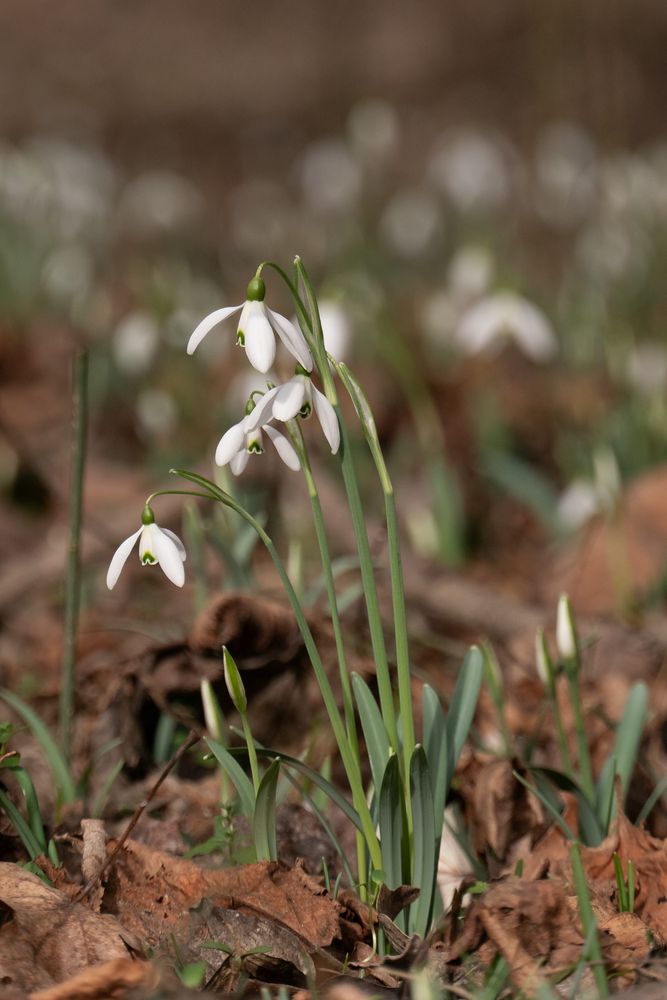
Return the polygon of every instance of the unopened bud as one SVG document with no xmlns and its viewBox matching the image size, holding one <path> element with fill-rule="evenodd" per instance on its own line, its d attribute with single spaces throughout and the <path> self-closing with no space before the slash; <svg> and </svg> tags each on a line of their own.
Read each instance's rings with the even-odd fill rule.
<svg viewBox="0 0 667 1000">
<path fill-rule="evenodd" d="M 209 735 L 215 740 L 219 742 L 223 742 L 224 734 L 224 718 L 221 708 L 210 681 L 207 679 L 202 679 L 200 686 L 200 690 L 206 726 Z"/>
<path fill-rule="evenodd" d="M 545 635 L 543 629 L 539 628 L 536 632 L 535 641 L 536 667 L 537 673 L 540 679 L 547 689 L 552 690 L 555 684 L 556 672 L 548 647 Z"/>
<path fill-rule="evenodd" d="M 568 595 L 562 594 L 559 599 L 557 613 L 556 638 L 557 647 L 560 657 L 564 660 L 573 660 L 578 657 L 579 645 L 571 604 Z"/>
<path fill-rule="evenodd" d="M 227 647 L 223 646 L 223 654 L 225 682 L 231 699 L 236 709 L 241 715 L 245 715 L 247 711 L 247 700 L 244 687 L 239 670 Z"/>
</svg>

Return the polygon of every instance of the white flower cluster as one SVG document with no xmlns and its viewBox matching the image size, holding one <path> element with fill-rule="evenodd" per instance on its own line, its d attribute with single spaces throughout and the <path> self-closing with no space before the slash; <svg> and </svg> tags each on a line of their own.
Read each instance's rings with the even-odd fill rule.
<svg viewBox="0 0 667 1000">
<path fill-rule="evenodd" d="M 244 417 L 225 432 L 217 446 L 215 460 L 219 466 L 229 465 L 235 476 L 243 472 L 251 454 L 262 454 L 264 434 L 271 441 L 283 462 L 292 470 L 299 471 L 300 463 L 297 453 L 289 439 L 272 425 L 273 421 L 287 422 L 299 416 L 306 418 L 314 409 L 332 453 L 337 453 L 340 443 L 340 428 L 335 410 L 324 394 L 313 385 L 310 375 L 314 365 L 312 354 L 302 333 L 294 323 L 264 304 L 265 284 L 258 275 L 248 285 L 246 302 L 217 309 L 200 322 L 188 340 L 187 351 L 191 355 L 207 334 L 218 324 L 238 312 L 237 343 L 244 348 L 249 361 L 256 370 L 264 374 L 272 368 L 276 353 L 276 334 L 297 362 L 296 374 L 282 385 L 267 385 L 267 391 L 251 393 Z M 142 516 L 142 527 L 122 542 L 113 557 L 107 575 L 107 586 L 112 590 L 135 543 L 139 538 L 139 556 L 143 565 L 159 564 L 168 578 L 179 587 L 184 583 L 185 548 L 175 534 L 156 525 L 152 509 L 147 503 Z"/>
</svg>

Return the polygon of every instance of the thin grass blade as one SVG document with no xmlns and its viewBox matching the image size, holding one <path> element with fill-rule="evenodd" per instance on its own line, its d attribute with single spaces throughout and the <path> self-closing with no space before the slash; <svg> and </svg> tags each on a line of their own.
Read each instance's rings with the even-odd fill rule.
<svg viewBox="0 0 667 1000">
<path fill-rule="evenodd" d="M 49 731 L 36 713 L 21 699 L 12 692 L 6 689 L 0 689 L 0 697 L 10 705 L 23 719 L 42 748 L 52 771 L 58 791 L 64 803 L 74 802 L 78 797 L 77 788 L 71 776 L 66 760 Z"/>
</svg>

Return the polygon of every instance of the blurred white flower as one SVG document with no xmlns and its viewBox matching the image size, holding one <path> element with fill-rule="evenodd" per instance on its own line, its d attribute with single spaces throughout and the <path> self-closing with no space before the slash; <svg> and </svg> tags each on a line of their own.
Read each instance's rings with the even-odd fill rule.
<svg viewBox="0 0 667 1000">
<path fill-rule="evenodd" d="M 97 239 L 107 236 L 110 230 L 110 220 L 116 185 L 116 177 L 112 165 L 99 148 L 74 144 L 63 139 L 37 135 L 26 145 L 26 150 L 43 169 L 49 186 L 48 201 L 44 223 L 57 229 L 60 236 L 68 238 L 80 235 Z"/>
<path fill-rule="evenodd" d="M 118 218 L 123 229 L 136 237 L 148 237 L 183 231 L 195 225 L 203 214 L 203 198 L 193 183 L 178 173 L 166 170 L 154 170 L 142 173 L 126 185 L 120 197 L 118 208 Z"/>
<path fill-rule="evenodd" d="M 158 436 L 168 434 L 176 425 L 178 413 L 176 405 L 171 395 L 163 389 L 143 389 L 136 400 L 136 414 L 139 425 L 143 431 L 150 436 Z"/>
<path fill-rule="evenodd" d="M 159 341 L 159 332 L 155 320 L 148 313 L 136 311 L 127 315 L 121 320 L 113 334 L 112 349 L 113 356 L 118 368 L 129 376 L 136 376 L 142 374 L 149 368 L 157 352 Z"/>
<path fill-rule="evenodd" d="M 647 394 L 654 394 L 662 391 L 667 385 L 667 350 L 661 343 L 654 341 L 645 341 L 636 345 L 631 353 L 628 364 L 627 377 L 629 382 L 637 391 Z"/>
<path fill-rule="evenodd" d="M 475 872 L 468 856 L 461 846 L 458 836 L 460 825 L 455 807 L 450 805 L 445 808 L 443 829 L 437 868 L 437 884 L 442 898 L 444 911 L 447 912 L 453 900 L 455 892 L 459 889 L 463 881 Z"/>
<path fill-rule="evenodd" d="M 379 228 L 382 239 L 392 251 L 404 258 L 414 258 L 425 254 L 434 248 L 442 232 L 442 218 L 441 207 L 437 199 L 431 192 L 420 189 L 405 189 L 397 192 L 386 205 L 380 219 Z"/>
<path fill-rule="evenodd" d="M 435 348 L 451 347 L 453 343 L 453 335 L 460 316 L 460 311 L 454 298 L 448 289 L 440 288 L 431 292 L 420 300 L 418 318 L 420 328 L 429 342 Z"/>
<path fill-rule="evenodd" d="M 594 484 L 590 480 L 580 479 L 574 479 L 565 489 L 560 496 L 557 505 L 557 520 L 563 529 L 574 531 L 580 528 L 599 512 L 600 508 L 599 498 Z"/>
<path fill-rule="evenodd" d="M 335 299 L 319 299 L 318 304 L 325 348 L 336 360 L 345 360 L 349 347 L 351 334 L 349 318 L 344 308 Z M 296 323 L 296 317 L 292 320 Z"/>
<path fill-rule="evenodd" d="M 557 342 L 552 326 L 542 311 L 526 299 L 512 292 L 506 291 L 491 295 L 471 307 L 464 315 L 456 331 L 456 338 L 460 346 L 466 353 L 475 354 L 491 348 L 500 348 L 507 339 L 512 339 L 526 356 L 536 362 L 547 362 L 557 354 Z"/>
<path fill-rule="evenodd" d="M 340 443 L 340 429 L 336 413 L 332 405 L 323 393 L 314 386 L 309 376 L 299 371 L 288 382 L 270 389 L 257 403 L 255 408 L 246 419 L 245 429 L 250 432 L 273 418 L 285 422 L 299 415 L 306 419 L 314 409 L 332 453 L 337 453 Z"/>
<path fill-rule="evenodd" d="M 538 213 L 553 226 L 560 229 L 576 225 L 594 206 L 597 194 L 597 159 L 595 146 L 589 134 L 580 126 L 571 122 L 559 122 L 549 125 L 539 136 L 535 160 L 536 187 L 535 202 Z"/>
<path fill-rule="evenodd" d="M 562 493 L 557 506 L 557 518 L 562 527 L 568 530 L 576 530 L 597 514 L 612 512 L 617 506 L 622 489 L 622 479 L 614 451 L 607 447 L 598 447 L 593 454 L 593 480 L 580 478 L 573 480 Z"/>
<path fill-rule="evenodd" d="M 352 147 L 361 159 L 373 166 L 381 165 L 389 159 L 397 152 L 400 138 L 400 127 L 396 111 L 388 102 L 377 99 L 368 99 L 357 103 L 350 112 L 347 123 L 348 133 Z"/>
<path fill-rule="evenodd" d="M 59 244 L 47 254 L 42 271 L 42 281 L 47 294 L 55 301 L 62 305 L 71 307 L 80 305 L 91 290 L 94 278 L 93 258 L 82 242 L 72 242 Z"/>
<path fill-rule="evenodd" d="M 321 140 L 311 145 L 306 151 L 301 160 L 298 171 L 304 199 L 309 209 L 322 214 L 334 214 L 349 211 L 356 207 L 362 192 L 362 173 L 360 165 L 342 140 L 333 138 Z"/>
<path fill-rule="evenodd" d="M 471 129 L 444 134 L 438 142 L 429 160 L 427 171 L 428 177 L 461 211 L 493 209 L 507 201 L 510 189 L 510 178 L 504 149 L 500 142 L 492 135 Z"/>
<path fill-rule="evenodd" d="M 245 470 L 250 454 L 263 454 L 263 432 L 269 437 L 280 457 L 287 466 L 294 471 L 298 471 L 300 467 L 299 459 L 290 441 L 282 434 L 267 423 L 250 427 L 251 410 L 242 420 L 228 429 L 219 441 L 215 455 L 216 465 L 223 466 L 229 464 L 233 474 L 238 476 Z"/>
<path fill-rule="evenodd" d="M 237 343 L 245 348 L 248 359 L 256 370 L 265 374 L 274 363 L 276 349 L 275 332 L 293 356 L 307 371 L 312 370 L 313 364 L 312 356 L 301 331 L 282 315 L 268 308 L 264 303 L 265 287 L 262 278 L 253 278 L 248 286 L 246 302 L 237 305 L 217 309 L 202 320 L 190 336 L 186 352 L 191 355 L 211 329 L 237 312 L 241 313 L 237 329 Z"/>
<path fill-rule="evenodd" d="M 186 559 L 185 549 L 180 539 L 170 530 L 160 528 L 155 522 L 154 515 L 150 506 L 146 505 L 142 514 L 142 526 L 134 533 L 123 541 L 115 552 L 108 569 L 106 580 L 108 589 L 113 589 L 124 565 L 137 540 L 139 540 L 139 557 L 143 565 L 159 565 L 169 580 L 177 586 L 182 587 L 185 577 L 183 564 Z"/>
<path fill-rule="evenodd" d="M 447 283 L 456 301 L 465 304 L 479 297 L 488 291 L 494 274 L 494 260 L 489 250 L 485 247 L 477 245 L 467 245 L 459 249 L 452 258 L 447 273 Z"/>
</svg>

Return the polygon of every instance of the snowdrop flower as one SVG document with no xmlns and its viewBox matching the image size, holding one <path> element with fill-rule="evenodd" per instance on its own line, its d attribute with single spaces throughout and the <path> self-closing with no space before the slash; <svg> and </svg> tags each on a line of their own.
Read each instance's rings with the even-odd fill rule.
<svg viewBox="0 0 667 1000">
<path fill-rule="evenodd" d="M 191 335 L 187 347 L 187 353 L 191 355 L 209 331 L 219 323 L 236 313 L 241 312 L 237 332 L 237 344 L 245 347 L 248 359 L 254 368 L 263 373 L 267 372 L 274 362 L 276 350 L 275 332 L 299 363 L 308 371 L 312 371 L 313 363 L 311 354 L 302 333 L 286 318 L 265 306 L 265 283 L 258 275 L 248 283 L 246 303 L 217 309 L 202 320 Z"/>
<path fill-rule="evenodd" d="M 139 541 L 139 557 L 143 565 L 154 565 L 158 563 L 169 580 L 177 586 L 182 587 L 185 579 L 183 564 L 186 558 L 185 548 L 179 538 L 172 532 L 157 525 L 151 508 L 147 503 L 141 515 L 142 526 L 134 533 L 122 542 L 116 551 L 109 566 L 106 579 L 107 587 L 111 590 L 115 585 L 122 569 L 138 538 Z"/>
<path fill-rule="evenodd" d="M 247 419 L 246 430 L 253 430 L 272 418 L 285 422 L 299 415 L 306 419 L 314 409 L 333 454 L 337 453 L 340 443 L 340 430 L 337 416 L 333 407 L 324 394 L 314 386 L 307 372 L 297 367 L 295 375 L 287 382 L 282 385 L 271 388 L 262 398 Z"/>
<path fill-rule="evenodd" d="M 264 421 L 255 422 L 253 418 L 257 408 L 251 396 L 246 407 L 246 416 L 239 422 L 228 429 L 218 444 L 215 455 L 216 465 L 223 466 L 229 464 L 233 474 L 238 476 L 245 470 L 250 454 L 263 454 L 263 432 L 269 437 L 280 457 L 289 468 L 295 471 L 300 470 L 300 461 L 292 445 L 286 437 Z"/>
<path fill-rule="evenodd" d="M 526 299 L 512 292 L 506 291 L 490 295 L 471 307 L 464 315 L 458 328 L 456 336 L 461 348 L 472 354 L 481 352 L 506 338 L 513 338 L 520 349 L 534 362 L 546 362 L 553 358 L 557 350 L 557 343 L 553 329 L 543 312 Z"/>
<path fill-rule="evenodd" d="M 437 870 L 437 885 L 441 895 L 445 913 L 451 905 L 455 894 L 465 879 L 474 873 L 470 858 L 460 843 L 460 824 L 454 807 L 450 805 L 444 810 L 444 818 Z"/>
</svg>

